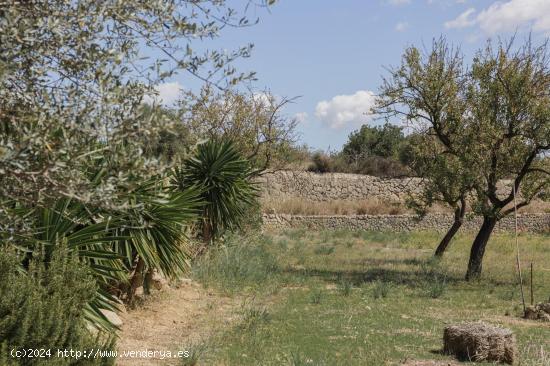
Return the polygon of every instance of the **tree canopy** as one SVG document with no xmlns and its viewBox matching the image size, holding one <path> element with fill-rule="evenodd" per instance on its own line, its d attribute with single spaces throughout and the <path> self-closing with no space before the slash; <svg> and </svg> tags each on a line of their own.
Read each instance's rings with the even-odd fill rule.
<svg viewBox="0 0 550 366">
<path fill-rule="evenodd" d="M 295 118 L 287 117 L 284 113 L 284 107 L 295 99 L 280 98 L 267 91 L 261 92 L 230 90 L 219 92 L 211 87 L 204 87 L 198 95 L 189 91 L 179 102 L 178 116 L 183 126 L 194 133 L 196 139 L 230 140 L 246 159 L 250 160 L 254 166 L 260 169 L 273 168 L 278 168 L 289 162 L 289 158 L 297 139 L 296 129 L 297 123 Z"/>
<path fill-rule="evenodd" d="M 226 0 L 128 1 L 85 1 L 31 1 L 5 2 L 0 7 L 0 220 L 6 232 L 18 227 L 15 223 L 17 215 L 10 215 L 15 206 L 23 204 L 36 205 L 62 197 L 112 208 L 122 207 L 128 203 L 123 193 L 136 187 L 142 181 L 165 170 L 167 163 L 146 153 L 146 147 L 170 133 L 176 122 L 154 104 L 147 109 L 142 102 L 155 93 L 155 86 L 180 72 L 217 88 L 224 88 L 254 77 L 253 73 L 239 73 L 232 65 L 233 60 L 250 56 L 251 44 L 232 51 L 196 51 L 205 40 L 218 37 L 226 27 L 245 27 L 255 23 L 255 19 L 249 19 L 244 12 L 252 6 L 265 6 L 273 1 L 246 2 L 241 10 L 233 9 Z M 89 180 L 98 169 L 103 171 L 100 182 Z"/>
<path fill-rule="evenodd" d="M 382 126 L 375 126 L 363 125 L 359 130 L 352 132 L 349 136 L 348 141 L 344 146 L 342 151 L 345 155 L 350 157 L 365 156 L 376 156 L 386 158 L 397 158 L 401 145 L 406 141 L 401 127 L 387 123 Z"/>
<path fill-rule="evenodd" d="M 518 207 L 527 205 L 550 185 L 550 177 L 547 159 L 543 158 L 550 148 L 550 73 L 549 60 L 550 52 L 547 42 L 536 46 L 529 41 L 517 48 L 515 42 L 493 44 L 489 42 L 486 48 L 478 51 L 470 66 L 465 66 L 462 53 L 450 47 L 444 39 L 434 41 L 432 50 L 425 55 L 414 46 L 404 52 L 401 66 L 390 71 L 390 77 L 384 80 L 378 102 L 377 111 L 386 115 L 404 117 L 411 127 L 435 145 L 439 154 L 444 156 L 444 164 L 437 164 L 425 174 L 444 189 L 433 188 L 441 195 L 449 189 L 462 188 L 465 183 L 473 193 L 472 209 L 484 218 L 483 224 L 472 246 L 467 279 L 478 277 L 481 273 L 484 251 L 492 231 L 499 219 L 514 211 L 509 206 L 514 199 L 514 190 L 522 197 Z M 504 195 L 497 195 L 498 183 L 505 179 L 512 179 L 512 185 Z M 449 168 L 459 174 L 460 180 L 449 181 Z"/>
</svg>

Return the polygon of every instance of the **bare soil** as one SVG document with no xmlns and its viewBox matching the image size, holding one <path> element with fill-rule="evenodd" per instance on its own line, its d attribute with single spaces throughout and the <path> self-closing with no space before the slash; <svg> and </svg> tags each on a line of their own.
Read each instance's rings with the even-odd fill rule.
<svg viewBox="0 0 550 366">
<path fill-rule="evenodd" d="M 226 297 L 204 288 L 199 284 L 189 279 L 184 279 L 178 286 L 165 288 L 153 295 L 144 303 L 133 310 L 129 310 L 121 316 L 123 323 L 118 344 L 119 357 L 116 364 L 123 366 L 160 365 L 176 365 L 181 364 L 182 360 L 177 358 L 163 358 L 160 352 L 170 351 L 173 356 L 179 351 L 188 350 L 192 347 L 201 344 L 224 325 L 230 325 L 237 317 L 234 312 L 240 305 L 239 299 Z M 158 351 L 154 357 L 120 357 L 124 351 Z"/>
</svg>

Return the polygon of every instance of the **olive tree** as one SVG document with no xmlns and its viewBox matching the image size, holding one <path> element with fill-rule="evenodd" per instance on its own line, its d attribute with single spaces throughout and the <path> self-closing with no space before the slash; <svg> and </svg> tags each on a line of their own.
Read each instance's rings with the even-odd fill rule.
<svg viewBox="0 0 550 366">
<path fill-rule="evenodd" d="M 401 67 L 391 70 L 391 77 L 384 82 L 378 106 L 381 113 L 402 116 L 426 135 L 434 138 L 442 155 L 449 155 L 458 165 L 457 171 L 472 190 L 472 209 L 484 219 L 472 245 L 466 276 L 467 280 L 480 277 L 485 249 L 495 226 L 500 219 L 513 212 L 514 191 L 522 198 L 517 207 L 526 206 L 550 185 L 550 173 L 544 155 L 550 148 L 550 84 L 549 51 L 547 42 L 535 47 L 530 41 L 519 47 L 514 47 L 515 42 L 491 44 L 477 53 L 469 67 L 464 66 L 462 55 L 456 50 L 450 49 L 444 39 L 434 42 L 432 51 L 425 55 L 414 47 L 406 49 Z M 511 180 L 511 186 L 505 194 L 497 195 L 497 188 L 503 179 Z M 444 183 L 445 174 L 432 176 L 428 177 Z"/>
<path fill-rule="evenodd" d="M 149 141 L 157 141 L 163 132 L 171 129 L 175 122 L 162 113 L 155 113 L 160 107 L 154 103 L 147 111 L 143 107 L 143 101 L 155 94 L 155 86 L 181 72 L 222 90 L 254 75 L 238 73 L 231 65 L 235 59 L 250 56 L 251 44 L 232 51 L 194 51 L 207 39 L 218 37 L 225 27 L 245 27 L 255 23 L 247 18 L 245 11 L 253 2 L 243 3 L 243 11 L 237 11 L 224 0 L 76 1 L 21 1 L 0 3 L 0 224 L 2 233 L 16 232 L 22 228 L 12 213 L 20 205 L 37 205 L 63 197 L 118 209 L 126 205 L 124 193 L 152 175 L 162 173 L 166 168 L 162 161 L 143 152 Z M 90 182 L 90 171 L 97 171 L 99 160 L 104 173 L 100 182 Z M 270 0 L 255 5 L 264 6 L 274 2 Z"/>
</svg>

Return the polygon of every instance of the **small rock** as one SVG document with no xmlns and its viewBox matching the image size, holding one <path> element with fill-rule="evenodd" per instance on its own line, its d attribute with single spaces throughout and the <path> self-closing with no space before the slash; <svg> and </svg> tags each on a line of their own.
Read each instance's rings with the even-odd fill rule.
<svg viewBox="0 0 550 366">
<path fill-rule="evenodd" d="M 160 274 L 156 272 L 155 272 L 152 277 L 152 284 L 155 289 L 160 290 L 168 285 L 168 282 L 166 278 Z"/>
<path fill-rule="evenodd" d="M 530 306 L 526 307 L 524 315 L 524 319 L 535 320 L 539 320 L 545 322 L 550 322 L 550 303 L 540 303 L 534 306 Z"/>
<path fill-rule="evenodd" d="M 100 309 L 103 314 L 113 325 L 117 327 L 121 327 L 123 324 L 123 322 L 121 318 L 114 312 L 109 310 L 104 309 Z"/>
</svg>

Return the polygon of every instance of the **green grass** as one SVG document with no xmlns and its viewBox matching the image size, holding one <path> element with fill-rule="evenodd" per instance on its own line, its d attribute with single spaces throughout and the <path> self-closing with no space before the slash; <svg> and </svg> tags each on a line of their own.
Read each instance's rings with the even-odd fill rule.
<svg viewBox="0 0 550 366">
<path fill-rule="evenodd" d="M 234 240 L 229 247 L 215 251 L 196 268 L 197 278 L 206 284 L 253 300 L 241 312 L 239 322 L 211 340 L 215 350 L 203 356 L 207 364 L 240 365 L 378 365 L 397 364 L 406 359 L 450 359 L 439 353 L 443 328 L 447 323 L 482 320 L 514 329 L 519 342 L 521 366 L 550 365 L 550 325 L 520 320 L 521 307 L 519 290 L 516 281 L 513 237 L 509 235 L 495 235 L 486 252 L 483 279 L 472 283 L 463 282 L 472 235 L 460 235 L 452 244 L 442 261 L 434 261 L 431 255 L 441 235 L 434 233 L 393 233 L 330 231 L 320 232 L 295 230 L 265 234 L 256 238 Z M 550 293 L 550 236 L 524 234 L 519 238 L 525 268 L 532 261 L 535 266 L 534 287 L 536 300 L 547 300 Z"/>
</svg>

